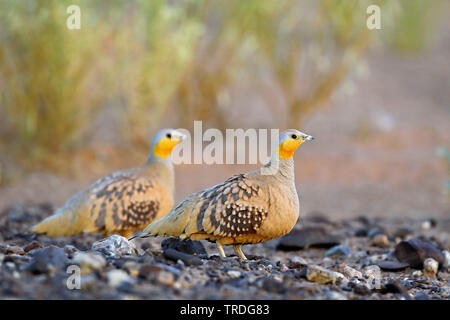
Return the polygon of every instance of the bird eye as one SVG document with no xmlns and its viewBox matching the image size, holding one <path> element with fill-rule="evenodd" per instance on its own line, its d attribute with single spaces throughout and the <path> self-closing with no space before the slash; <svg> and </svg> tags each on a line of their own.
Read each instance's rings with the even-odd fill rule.
<svg viewBox="0 0 450 320">
<path fill-rule="evenodd" d="M 299 138 L 298 135 L 294 134 L 292 134 L 291 137 L 292 139 L 297 140 Z"/>
<path fill-rule="evenodd" d="M 171 139 L 172 136 L 171 133 L 167 133 L 166 136 L 167 138 Z"/>
</svg>

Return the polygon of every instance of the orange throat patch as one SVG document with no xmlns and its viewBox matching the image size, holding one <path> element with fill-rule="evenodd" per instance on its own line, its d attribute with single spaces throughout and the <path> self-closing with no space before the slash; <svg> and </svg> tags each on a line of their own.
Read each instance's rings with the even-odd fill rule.
<svg viewBox="0 0 450 320">
<path fill-rule="evenodd" d="M 296 149 L 297 149 L 299 145 L 303 143 L 303 141 L 299 140 L 294 140 L 288 139 L 290 140 L 286 140 L 279 144 L 278 149 L 278 155 L 280 160 L 286 160 L 292 158 Z"/>
</svg>

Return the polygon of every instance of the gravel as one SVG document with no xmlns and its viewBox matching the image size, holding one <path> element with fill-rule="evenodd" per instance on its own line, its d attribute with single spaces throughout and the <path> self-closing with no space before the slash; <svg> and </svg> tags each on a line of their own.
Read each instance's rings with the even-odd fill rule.
<svg viewBox="0 0 450 320">
<path fill-rule="evenodd" d="M 7 299 L 240 299 L 327 299 L 339 300 L 368 299 L 372 300 L 389 299 L 399 300 L 410 299 L 422 300 L 450 299 L 450 291 L 448 261 L 450 220 L 433 220 L 433 227 L 426 229 L 422 228 L 423 220 L 358 218 L 336 220 L 305 218 L 288 236 L 256 245 L 242 246 L 249 261 L 241 261 L 229 246 L 224 248 L 228 256 L 223 259 L 219 257 L 215 244 L 204 241 L 181 242 L 177 239 L 148 238 L 131 241 L 116 235 L 105 239 L 99 234 L 54 238 L 29 233 L 29 227 L 48 214 L 52 207 L 48 205 L 17 206 L 0 213 L 0 225 L 3 229 L 0 235 L 0 297 Z M 370 242 L 380 234 L 388 236 L 388 242 L 379 246 L 372 246 Z M 80 289 L 67 285 L 80 283 Z M 367 233 L 356 232 L 362 228 L 367 228 Z M 376 229 L 382 232 L 373 232 L 369 238 L 369 231 Z"/>
</svg>

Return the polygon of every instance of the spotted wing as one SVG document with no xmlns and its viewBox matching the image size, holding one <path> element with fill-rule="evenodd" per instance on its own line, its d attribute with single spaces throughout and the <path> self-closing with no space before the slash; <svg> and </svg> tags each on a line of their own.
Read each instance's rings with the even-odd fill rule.
<svg viewBox="0 0 450 320">
<path fill-rule="evenodd" d="M 268 203 L 262 195 L 263 189 L 256 183 L 248 178 L 244 173 L 233 177 L 222 183 L 204 191 L 200 197 L 193 211 L 195 217 L 186 230 L 187 235 L 195 233 L 205 233 L 217 236 L 230 237 L 235 237 L 239 235 L 252 234 L 256 233 L 261 226 L 267 216 Z"/>
<path fill-rule="evenodd" d="M 95 186 L 90 193 L 90 218 L 93 222 L 93 228 L 97 231 L 110 232 L 124 230 L 133 230 L 145 225 L 154 220 L 158 213 L 163 191 L 159 186 L 150 180 L 145 178 L 133 176 L 117 176 L 102 181 Z"/>
</svg>

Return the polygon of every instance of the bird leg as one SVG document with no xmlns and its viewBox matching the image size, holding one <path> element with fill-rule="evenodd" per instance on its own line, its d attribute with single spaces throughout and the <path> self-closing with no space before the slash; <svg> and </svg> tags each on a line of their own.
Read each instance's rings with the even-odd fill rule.
<svg viewBox="0 0 450 320">
<path fill-rule="evenodd" d="M 217 247 L 220 255 L 223 259 L 224 258 L 226 257 L 222 244 L 218 242 L 216 242 Z"/>
<path fill-rule="evenodd" d="M 235 252 L 243 261 L 247 260 L 246 256 L 244 254 L 241 249 L 241 245 L 233 245 L 234 250 Z"/>
</svg>

